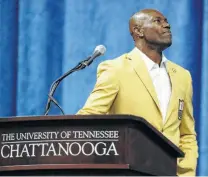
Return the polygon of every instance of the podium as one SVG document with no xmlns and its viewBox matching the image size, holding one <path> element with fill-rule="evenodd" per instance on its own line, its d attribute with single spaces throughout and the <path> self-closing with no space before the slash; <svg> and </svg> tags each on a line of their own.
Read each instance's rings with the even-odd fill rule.
<svg viewBox="0 0 208 177">
<path fill-rule="evenodd" d="M 22 117 L 0 118 L 0 171 L 0 175 L 16 175 L 20 176 L 27 175 L 56 175 L 91 176 L 95 175 L 110 176 L 116 175 L 117 176 L 124 175 L 137 176 L 141 175 L 172 176 L 176 176 L 177 162 L 177 157 L 184 157 L 184 153 L 161 133 L 143 118 L 130 115 L 67 115 L 65 116 L 42 116 Z"/>
</svg>

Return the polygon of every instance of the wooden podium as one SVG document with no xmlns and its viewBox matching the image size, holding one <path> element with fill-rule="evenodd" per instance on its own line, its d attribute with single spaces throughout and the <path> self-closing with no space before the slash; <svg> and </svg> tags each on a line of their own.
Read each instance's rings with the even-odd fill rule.
<svg viewBox="0 0 208 177">
<path fill-rule="evenodd" d="M 101 175 L 105 176 L 110 175 L 138 175 L 176 176 L 177 158 L 183 157 L 184 153 L 143 118 L 127 115 L 87 115 L 83 116 L 73 115 L 68 116 L 44 116 L 24 117 L 0 118 L 0 149 L 1 153 L 0 158 L 0 175 L 55 175 L 81 175 L 85 176 L 96 175 Z"/>
</svg>

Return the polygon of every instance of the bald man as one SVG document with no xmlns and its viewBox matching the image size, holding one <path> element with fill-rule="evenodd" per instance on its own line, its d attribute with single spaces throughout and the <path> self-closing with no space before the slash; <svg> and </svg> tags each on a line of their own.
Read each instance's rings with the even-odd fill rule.
<svg viewBox="0 0 208 177">
<path fill-rule="evenodd" d="M 193 116 L 192 95 L 192 81 L 190 72 L 170 61 L 161 53 L 172 44 L 172 37 L 169 24 L 166 18 L 158 11 L 151 9 L 145 9 L 135 14 L 130 18 L 129 27 L 131 35 L 135 43 L 135 47 L 132 51 L 112 60 L 105 61 L 99 65 L 96 84 L 93 90 L 84 106 L 77 114 L 129 114 L 139 116 L 144 118 L 160 131 L 171 141 L 175 144 L 185 153 L 185 157 L 178 159 L 178 175 L 185 175 L 194 176 L 196 173 L 196 169 L 198 153 L 198 148 L 196 138 L 195 125 Z"/>
</svg>

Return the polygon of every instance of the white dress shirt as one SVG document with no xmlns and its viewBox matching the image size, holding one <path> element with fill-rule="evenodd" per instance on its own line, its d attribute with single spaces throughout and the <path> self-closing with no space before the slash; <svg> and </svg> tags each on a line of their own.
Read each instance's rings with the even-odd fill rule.
<svg viewBox="0 0 208 177">
<path fill-rule="evenodd" d="M 158 64 L 151 60 L 151 59 L 138 49 L 139 52 L 142 59 L 145 63 L 147 67 L 148 72 L 149 72 L 151 78 L 157 95 L 160 106 L 161 114 L 162 112 L 163 123 L 165 123 L 167 111 L 171 94 L 171 84 L 169 76 L 166 69 L 166 62 L 168 61 L 166 57 L 163 54 L 162 56 L 162 60 L 160 66 Z"/>
</svg>

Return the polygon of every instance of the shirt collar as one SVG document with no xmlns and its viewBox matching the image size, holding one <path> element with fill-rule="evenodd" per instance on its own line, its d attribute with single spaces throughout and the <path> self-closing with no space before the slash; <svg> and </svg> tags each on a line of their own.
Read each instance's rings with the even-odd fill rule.
<svg viewBox="0 0 208 177">
<path fill-rule="evenodd" d="M 141 57 L 141 58 L 145 63 L 147 67 L 148 71 L 149 71 L 157 67 L 159 65 L 153 61 L 146 55 L 140 50 L 137 48 L 135 49 L 137 49 L 139 54 Z M 160 67 L 165 67 L 166 69 L 166 63 L 168 60 L 164 55 L 163 53 L 162 55 L 162 59 Z"/>
</svg>

